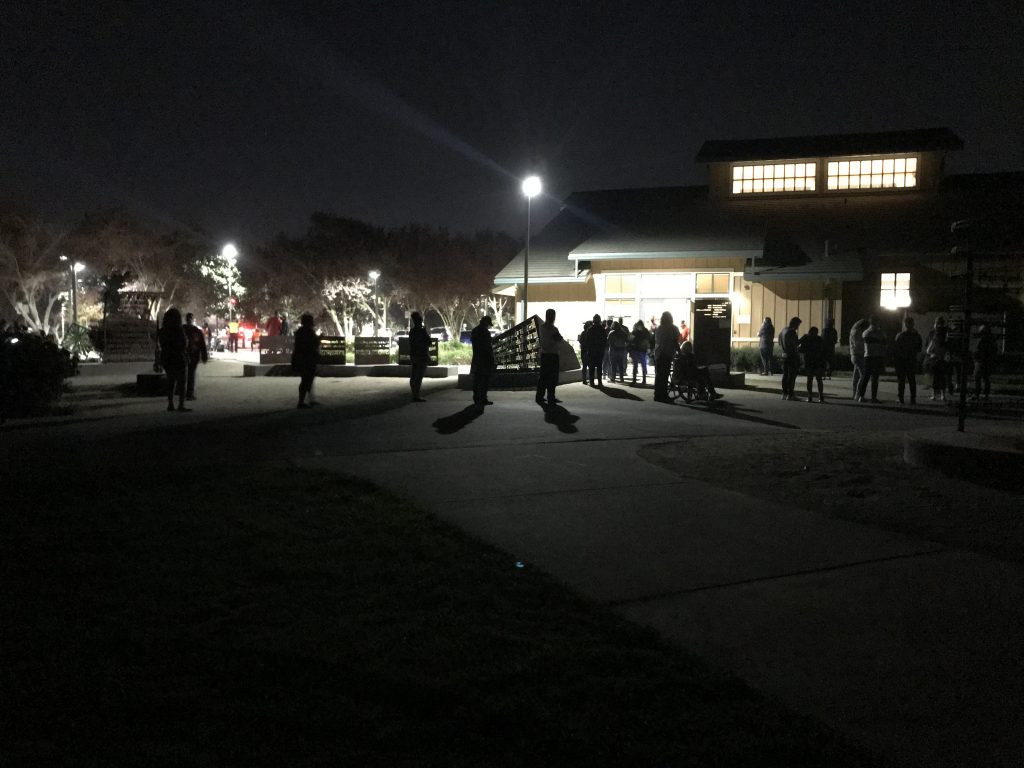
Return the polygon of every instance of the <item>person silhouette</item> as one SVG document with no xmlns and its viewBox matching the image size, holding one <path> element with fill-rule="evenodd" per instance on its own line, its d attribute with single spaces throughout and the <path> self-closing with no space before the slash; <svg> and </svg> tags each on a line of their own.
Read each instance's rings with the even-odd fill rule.
<svg viewBox="0 0 1024 768">
<path fill-rule="evenodd" d="M 420 393 L 422 382 L 429 362 L 430 348 L 430 337 L 423 325 L 423 317 L 417 310 L 411 313 L 412 324 L 409 334 L 410 378 L 411 397 L 413 402 L 425 402 Z"/>
<path fill-rule="evenodd" d="M 205 365 L 208 361 L 208 353 L 205 333 L 195 325 L 193 313 L 186 313 L 184 330 L 187 342 L 187 355 L 186 400 L 195 400 L 196 369 L 201 361 Z"/>
<path fill-rule="evenodd" d="M 182 412 L 191 410 L 185 407 L 187 358 L 187 340 L 183 327 L 181 313 L 177 308 L 171 307 L 164 314 L 158 336 L 161 363 L 167 376 L 167 411 L 174 411 L 174 395 L 178 394 L 178 405 L 177 410 Z"/>
<path fill-rule="evenodd" d="M 554 323 L 556 312 L 553 308 L 548 308 L 545 314 L 545 321 L 539 326 L 540 374 L 536 391 L 536 402 L 541 405 L 545 405 L 544 396 L 545 390 L 547 395 L 547 405 L 554 405 L 559 402 L 554 395 L 558 383 L 559 365 L 559 359 L 558 348 L 563 339 Z"/>
<path fill-rule="evenodd" d="M 488 391 L 489 383 L 494 367 L 494 357 L 490 330 L 492 323 L 490 316 L 483 316 L 478 324 L 471 333 L 472 352 L 471 373 L 473 377 L 473 398 L 477 408 L 482 410 L 484 406 L 494 404 L 488 398 Z"/>
<path fill-rule="evenodd" d="M 319 358 L 320 340 L 315 331 L 313 314 L 306 313 L 301 316 L 300 327 L 295 331 L 291 364 L 292 368 L 300 377 L 297 408 L 307 408 L 317 404 L 314 399 L 312 390 Z M 308 396 L 309 403 L 306 402 Z"/>
</svg>

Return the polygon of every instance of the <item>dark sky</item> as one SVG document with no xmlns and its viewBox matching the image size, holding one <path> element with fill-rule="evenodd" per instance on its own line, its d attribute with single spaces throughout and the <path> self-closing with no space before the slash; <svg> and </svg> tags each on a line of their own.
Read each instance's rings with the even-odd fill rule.
<svg viewBox="0 0 1024 768">
<path fill-rule="evenodd" d="M 126 2 L 5 3 L 0 38 L 0 198 L 24 199 L 50 215 L 70 220 L 91 206 L 116 201 L 164 219 L 196 223 L 218 238 L 263 238 L 278 230 L 301 232 L 313 210 L 326 210 L 386 225 L 424 221 L 464 232 L 489 227 L 522 235 L 524 207 L 517 180 L 531 170 L 543 175 L 550 198 L 533 204 L 540 222 L 555 212 L 558 199 L 575 189 L 703 183 L 702 170 L 691 161 L 702 140 L 949 126 L 968 144 L 952 163 L 955 171 L 1020 170 L 1024 165 L 1024 14 L 1018 0 L 964 2 L 606 2 L 510 1 L 416 2 Z"/>
</svg>

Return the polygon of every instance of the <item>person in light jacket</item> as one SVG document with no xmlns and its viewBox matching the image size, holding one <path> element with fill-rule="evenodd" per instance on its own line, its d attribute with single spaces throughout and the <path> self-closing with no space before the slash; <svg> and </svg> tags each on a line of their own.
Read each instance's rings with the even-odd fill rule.
<svg viewBox="0 0 1024 768">
<path fill-rule="evenodd" d="M 544 395 L 546 391 L 547 399 L 546 405 L 553 406 L 559 402 L 555 396 L 559 372 L 559 345 L 564 340 L 554 323 L 557 312 L 552 308 L 548 308 L 545 314 L 545 320 L 538 328 L 538 340 L 540 356 L 540 374 L 536 391 L 536 401 L 541 407 L 545 405 Z"/>
<path fill-rule="evenodd" d="M 798 333 L 802 320 L 798 317 L 792 317 L 789 322 L 787 328 L 782 331 L 779 336 L 779 342 L 783 361 L 782 396 L 784 400 L 798 400 L 795 394 L 795 385 L 800 366 L 799 339 Z"/>
<path fill-rule="evenodd" d="M 871 385 L 871 403 L 877 403 L 881 402 L 877 398 L 880 374 L 884 371 L 884 364 L 886 345 L 886 337 L 877 317 L 872 316 L 869 321 L 869 325 L 862 335 L 865 350 L 864 355 L 864 372 L 860 380 L 857 401 L 863 402 L 869 380 Z"/>
<path fill-rule="evenodd" d="M 863 339 L 863 334 L 868 325 L 868 320 L 862 318 L 857 320 L 851 328 L 849 335 L 849 346 L 851 361 L 853 365 L 853 375 L 852 379 L 853 397 L 857 398 L 861 380 L 864 376 L 864 361 L 865 347 Z"/>
</svg>

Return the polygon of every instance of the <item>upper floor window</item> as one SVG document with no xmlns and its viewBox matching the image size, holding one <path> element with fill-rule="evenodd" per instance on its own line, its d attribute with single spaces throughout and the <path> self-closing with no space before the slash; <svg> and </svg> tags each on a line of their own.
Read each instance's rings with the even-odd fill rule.
<svg viewBox="0 0 1024 768">
<path fill-rule="evenodd" d="M 827 190 L 847 190 L 909 188 L 917 186 L 918 157 L 913 156 L 830 161 L 827 165 Z"/>
<path fill-rule="evenodd" d="M 696 294 L 727 294 L 729 290 L 731 274 L 726 273 L 722 274 L 710 273 L 698 273 L 696 277 Z"/>
<path fill-rule="evenodd" d="M 744 165 L 733 166 L 732 194 L 815 191 L 817 163 L 811 162 L 801 163 L 787 163 Z"/>
</svg>

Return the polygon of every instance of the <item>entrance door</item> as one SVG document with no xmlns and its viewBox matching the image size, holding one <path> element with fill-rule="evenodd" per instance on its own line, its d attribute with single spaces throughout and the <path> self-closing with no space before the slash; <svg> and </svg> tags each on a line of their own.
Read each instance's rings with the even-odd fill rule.
<svg viewBox="0 0 1024 768">
<path fill-rule="evenodd" d="M 649 328 L 653 317 L 655 325 L 660 323 L 661 314 L 665 311 L 669 311 L 672 315 L 674 323 L 678 330 L 680 320 L 685 320 L 688 326 L 692 326 L 691 317 L 691 300 L 678 298 L 656 299 L 644 298 L 641 302 L 641 318 Z"/>
</svg>

